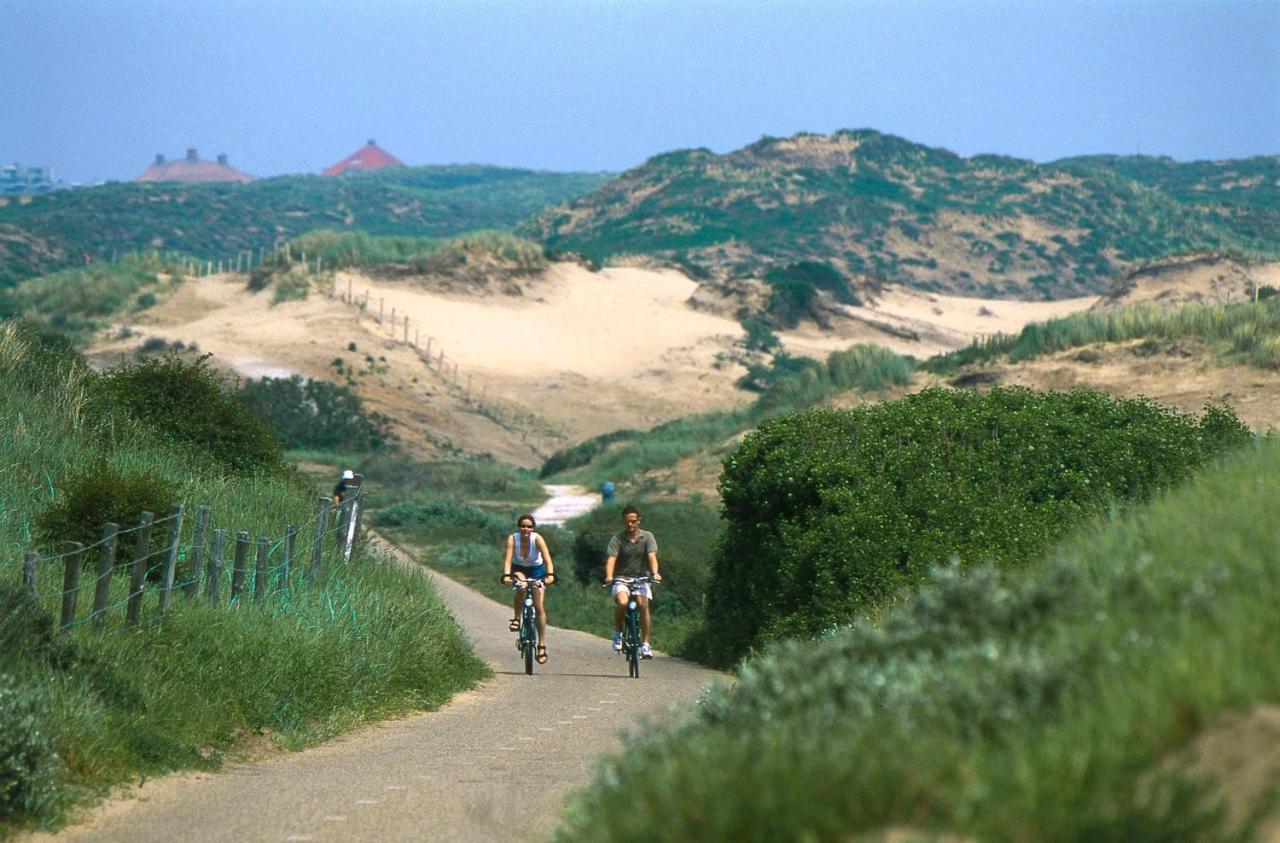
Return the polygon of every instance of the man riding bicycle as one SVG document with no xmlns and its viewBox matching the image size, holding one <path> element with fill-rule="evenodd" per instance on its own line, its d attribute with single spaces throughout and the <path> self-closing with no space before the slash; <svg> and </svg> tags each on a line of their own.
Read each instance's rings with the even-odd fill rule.
<svg viewBox="0 0 1280 843">
<path fill-rule="evenodd" d="M 640 615 L 642 639 L 641 658 L 650 659 L 653 655 L 649 641 L 651 628 L 650 605 L 652 591 L 648 583 L 629 584 L 614 581 L 614 576 L 633 577 L 648 575 L 654 582 L 660 582 L 657 542 L 653 534 L 639 528 L 641 517 L 636 506 L 628 505 L 622 510 L 623 531 L 613 535 L 608 544 L 604 575 L 605 585 L 612 585 L 612 593 L 615 604 L 615 627 L 612 640 L 613 649 L 620 652 L 622 648 L 622 626 L 627 606 L 633 589 Z"/>
<path fill-rule="evenodd" d="M 544 539 L 534 531 L 536 523 L 532 515 L 524 514 L 517 519 L 517 532 L 507 537 L 503 565 L 502 582 L 507 583 L 515 582 L 518 587 L 514 593 L 512 618 L 509 625 L 510 632 L 520 631 L 520 609 L 523 603 L 523 592 L 529 587 L 523 583 L 536 580 L 551 584 L 555 580 L 553 560 Z M 533 588 L 532 593 L 538 628 L 538 644 L 535 658 L 540 665 L 547 661 L 546 637 L 546 618 L 544 604 L 544 588 Z"/>
</svg>

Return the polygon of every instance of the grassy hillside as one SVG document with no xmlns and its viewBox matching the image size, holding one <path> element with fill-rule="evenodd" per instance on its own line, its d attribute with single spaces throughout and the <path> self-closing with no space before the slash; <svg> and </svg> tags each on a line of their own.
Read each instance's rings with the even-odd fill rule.
<svg viewBox="0 0 1280 843">
<path fill-rule="evenodd" d="M 270 249 L 288 239 L 321 228 L 384 235 L 445 237 L 472 230 L 511 228 L 532 213 L 590 191 L 607 179 L 606 174 L 554 173 L 480 166 L 450 166 L 395 169 L 340 177 L 288 176 L 244 184 L 121 183 L 31 197 L 0 199 L 0 287 L 80 263 L 83 255 L 98 261 L 136 250 L 174 250 L 213 260 L 233 256 L 241 250 Z"/>
<path fill-rule="evenodd" d="M 1195 758 L 1188 745 L 1226 714 L 1280 701 L 1280 568 L 1275 564 L 1272 514 L 1280 504 L 1280 444 L 1267 440 L 1143 507 L 1086 525 L 1035 566 L 1020 572 L 940 567 L 927 585 L 875 623 L 860 618 L 814 642 L 784 644 L 742 666 L 737 684 L 711 693 L 672 726 L 645 728 L 572 802 L 557 840 L 818 840 L 967 839 L 990 841 L 1216 841 L 1254 838 L 1251 822 L 1278 809 L 1276 779 L 1248 779 L 1230 757 Z M 1275 743 L 1238 748 L 1246 754 L 1276 751 Z"/>
<path fill-rule="evenodd" d="M 998 360 L 1017 362 L 1067 349 L 1107 342 L 1118 342 L 1141 339 L 1149 343 L 1185 339 L 1201 340 L 1224 361 L 1243 363 L 1269 369 L 1280 368 L 1280 303 L 1273 298 L 1256 303 L 1249 302 L 1221 305 L 1190 305 L 1174 310 L 1152 305 L 1137 305 L 1104 312 L 1088 312 L 1028 325 L 1016 336 L 997 335 L 962 349 L 924 361 L 921 368 L 938 373 L 951 373 L 966 365 Z"/>
<path fill-rule="evenodd" d="M 1251 238 L 1268 238 L 1274 242 L 1280 239 L 1280 156 L 1260 156 L 1235 160 L 1177 162 L 1166 157 L 1097 155 L 1064 159 L 1054 164 L 1074 171 L 1105 170 L 1155 189 L 1180 202 L 1194 207 L 1208 219 L 1218 221 Z"/>
<path fill-rule="evenodd" d="M 200 385 L 201 376 L 143 382 L 158 369 L 144 366 L 127 375 L 123 391 L 111 389 L 113 375 L 92 375 L 76 359 L 46 348 L 11 322 L 0 323 L 0 410 L 10 422 L 0 445 L 6 480 L 0 488 L 0 741 L 0 838 L 17 826 L 60 824 L 70 806 L 97 798 L 114 785 L 179 769 L 214 769 L 260 735 L 286 747 L 305 744 L 394 713 L 437 706 L 486 672 L 425 579 L 357 553 L 350 565 L 338 565 L 334 550 L 310 584 L 297 563 L 281 588 L 280 539 L 285 523 L 312 525 L 316 492 L 269 453 L 261 455 L 257 469 L 238 466 L 218 454 L 241 454 L 250 426 L 228 398 L 192 400 L 158 391 L 161 386 Z M 212 507 L 212 526 L 271 538 L 270 587 L 263 599 L 227 605 L 232 550 L 228 547 L 221 605 L 176 595 L 171 613 L 160 618 L 155 579 L 144 580 L 141 625 L 126 632 L 123 607 L 131 585 L 123 570 L 107 579 L 109 607 L 102 632 L 89 623 L 96 555 L 86 562 L 75 625 L 58 632 L 63 563 L 49 558 L 39 564 L 36 598 L 23 585 L 24 554 L 34 548 L 49 556 L 64 549 L 60 540 L 98 535 L 107 519 L 132 528 L 144 507 L 162 518 L 176 501 Z M 181 534 L 181 571 L 191 552 L 192 519 L 188 518 Z M 137 537 L 133 533 L 120 541 L 116 560 L 131 558 Z M 145 420 L 135 409 L 168 410 L 168 418 Z M 164 541 L 167 529 L 156 528 L 151 546 Z"/>
<path fill-rule="evenodd" d="M 770 267 L 806 260 L 826 262 L 854 280 L 861 277 L 900 282 L 927 289 L 996 295 L 1057 297 L 1103 290 L 1116 271 L 1132 263 L 1193 249 L 1232 248 L 1276 251 L 1274 239 L 1248 226 L 1236 228 L 1228 216 L 1210 217 L 1176 197 L 1102 167 L 1044 166 L 1028 161 L 989 155 L 967 158 L 869 130 L 765 139 L 724 156 L 705 150 L 683 150 L 655 157 L 585 196 L 539 214 L 524 229 L 553 248 L 601 259 L 625 253 L 652 254 L 728 275 L 762 274 Z M 1241 186 L 1232 192 L 1233 203 L 1273 209 L 1279 207 L 1273 192 Z"/>
</svg>

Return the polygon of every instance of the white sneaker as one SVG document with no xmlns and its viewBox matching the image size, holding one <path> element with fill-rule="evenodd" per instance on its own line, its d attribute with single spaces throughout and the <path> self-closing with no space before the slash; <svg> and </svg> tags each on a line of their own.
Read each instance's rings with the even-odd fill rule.
<svg viewBox="0 0 1280 843">
<path fill-rule="evenodd" d="M 612 649 L 617 652 L 621 652 L 623 642 L 622 633 L 614 631 L 612 638 Z"/>
<path fill-rule="evenodd" d="M 646 642 L 641 645 L 640 656 L 643 659 L 653 659 L 653 654 L 650 643 Z"/>
</svg>

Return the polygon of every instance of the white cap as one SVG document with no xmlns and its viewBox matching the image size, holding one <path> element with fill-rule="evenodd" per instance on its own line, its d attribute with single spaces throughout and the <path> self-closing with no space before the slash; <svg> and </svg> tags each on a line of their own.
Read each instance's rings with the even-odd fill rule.
<svg viewBox="0 0 1280 843">
<path fill-rule="evenodd" d="M 354 479 L 354 472 L 351 470 L 344 470 L 342 474 L 342 479 L 347 480 Z"/>
</svg>

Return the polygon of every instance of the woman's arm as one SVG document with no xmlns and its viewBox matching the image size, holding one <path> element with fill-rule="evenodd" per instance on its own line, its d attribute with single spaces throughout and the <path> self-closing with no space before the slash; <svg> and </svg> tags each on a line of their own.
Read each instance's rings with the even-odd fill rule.
<svg viewBox="0 0 1280 843">
<path fill-rule="evenodd" d="M 507 536 L 505 546 L 505 550 L 503 562 L 503 578 L 510 576 L 511 572 L 512 559 L 514 546 L 514 536 Z"/>
<path fill-rule="evenodd" d="M 550 553 L 546 543 L 541 535 L 537 535 L 536 540 L 538 548 L 542 557 L 546 564 L 548 575 L 554 575 L 554 564 Z"/>
</svg>

